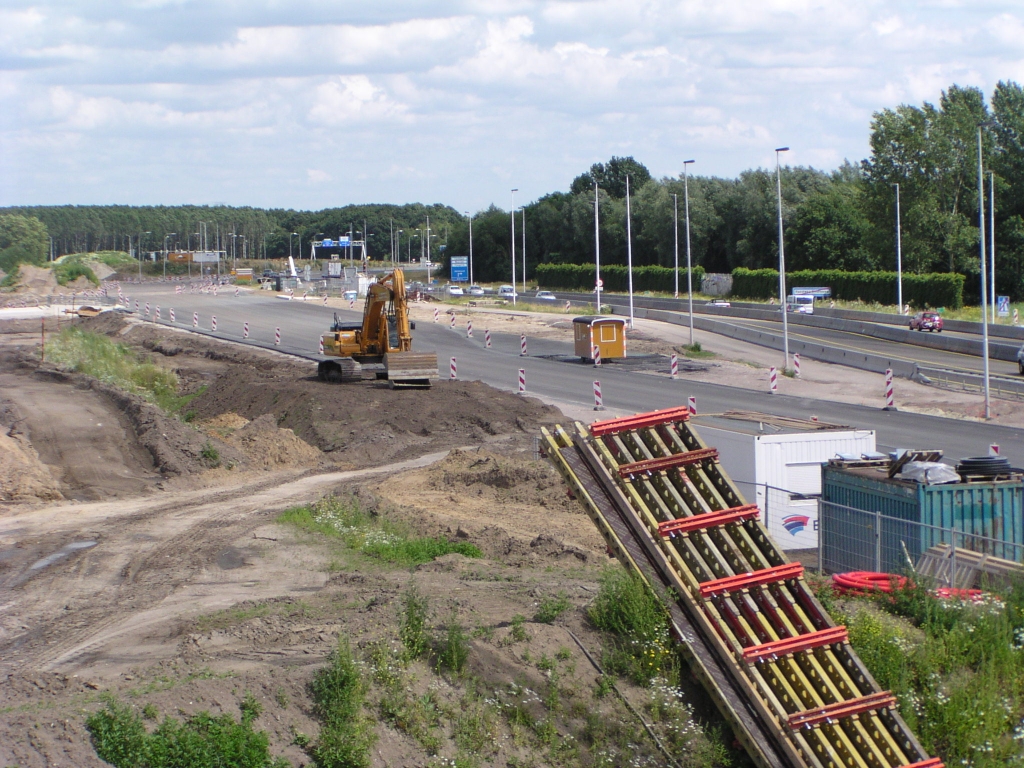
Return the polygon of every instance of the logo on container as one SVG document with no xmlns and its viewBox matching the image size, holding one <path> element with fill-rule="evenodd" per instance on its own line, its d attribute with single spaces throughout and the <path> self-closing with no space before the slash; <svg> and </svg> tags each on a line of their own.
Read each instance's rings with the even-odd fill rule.
<svg viewBox="0 0 1024 768">
<path fill-rule="evenodd" d="M 808 516 L 795 514 L 782 518 L 782 522 L 783 526 L 791 535 L 795 536 L 805 530 L 810 520 Z"/>
</svg>

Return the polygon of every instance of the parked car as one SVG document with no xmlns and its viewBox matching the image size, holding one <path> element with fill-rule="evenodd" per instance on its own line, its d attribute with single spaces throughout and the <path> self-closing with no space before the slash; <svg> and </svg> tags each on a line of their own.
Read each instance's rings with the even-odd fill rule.
<svg viewBox="0 0 1024 768">
<path fill-rule="evenodd" d="M 924 331 L 923 330 L 942 332 L 943 324 L 942 318 L 937 312 L 918 312 L 909 322 L 909 326 L 910 330 Z"/>
<path fill-rule="evenodd" d="M 1024 345 L 1022 345 L 1018 351 L 1016 356 L 1018 364 L 1020 374 L 1024 377 Z"/>
<path fill-rule="evenodd" d="M 484 288 L 478 285 L 471 285 L 468 289 L 468 294 L 472 296 L 481 296 L 486 294 Z"/>
<path fill-rule="evenodd" d="M 731 307 L 731 303 L 722 299 L 715 299 L 707 302 L 705 306 L 716 307 Z"/>
<path fill-rule="evenodd" d="M 462 287 L 457 285 L 448 285 L 448 291 L 449 295 L 453 297 L 458 296 L 460 297 L 465 295 Z"/>
<path fill-rule="evenodd" d="M 539 300 L 550 301 L 554 301 L 558 298 L 550 291 L 541 290 L 536 294 L 535 298 Z"/>
</svg>

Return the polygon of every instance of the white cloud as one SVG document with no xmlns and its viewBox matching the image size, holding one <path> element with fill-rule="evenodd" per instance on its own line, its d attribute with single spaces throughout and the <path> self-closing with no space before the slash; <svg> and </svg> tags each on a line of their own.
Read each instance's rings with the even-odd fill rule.
<svg viewBox="0 0 1024 768">
<path fill-rule="evenodd" d="M 461 209 L 507 204 L 505 187 L 519 185 L 523 199 L 566 187 L 576 173 L 613 154 L 633 154 L 658 175 L 675 175 L 684 154 L 698 159 L 701 173 L 728 175 L 773 160 L 771 147 L 791 144 L 790 162 L 830 167 L 866 155 L 871 112 L 903 103 L 937 102 L 941 90 L 955 83 L 991 89 L 999 79 L 1024 78 L 1019 42 L 1024 31 L 1024 12 L 1016 2 L 895 4 L 880 0 L 822 3 L 818 0 L 444 0 L 401 0 L 383 6 L 311 0 L 296 3 L 242 4 L 224 1 L 134 0 L 103 4 L 74 0 L 9 0 L 0 12 L 0 203 L 175 202 L 218 199 L 240 204 L 316 207 L 368 200 L 449 202 Z"/>
</svg>

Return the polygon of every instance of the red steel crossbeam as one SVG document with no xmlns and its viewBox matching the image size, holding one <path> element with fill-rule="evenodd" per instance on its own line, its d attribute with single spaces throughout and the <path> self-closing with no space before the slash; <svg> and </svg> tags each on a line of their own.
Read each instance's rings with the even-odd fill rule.
<svg viewBox="0 0 1024 768">
<path fill-rule="evenodd" d="M 741 574 L 701 583 L 700 592 L 702 597 L 707 597 L 722 593 L 737 591 L 746 587 L 762 585 L 793 579 L 802 575 L 803 567 L 801 563 L 791 563 L 780 566 L 767 568 L 745 574 Z"/>
<path fill-rule="evenodd" d="M 684 406 L 675 408 L 660 410 L 615 419 L 593 422 L 590 427 L 592 436 L 599 437 L 614 434 L 625 431 L 650 427 L 672 422 L 686 421 L 690 415 L 688 406 Z"/>
<path fill-rule="evenodd" d="M 802 728 L 808 728 L 871 711 L 891 707 L 897 702 L 895 698 L 888 690 L 862 697 L 838 702 L 822 707 L 792 714 L 788 718 L 788 725 L 793 731 Z"/>
<path fill-rule="evenodd" d="M 718 459 L 718 451 L 714 448 L 705 448 L 667 456 L 639 461 L 621 465 L 618 469 L 618 473 L 623 478 L 637 474 L 666 470 L 676 467 L 692 465 L 708 459 Z"/>
<path fill-rule="evenodd" d="M 944 764 L 940 758 L 932 758 L 906 765 L 902 768 L 944 768 Z"/>
<path fill-rule="evenodd" d="M 659 523 L 658 531 L 661 536 L 704 529 L 757 518 L 760 512 L 755 504 L 737 507 L 695 515 Z"/>
<path fill-rule="evenodd" d="M 743 649 L 742 656 L 745 662 L 751 663 L 834 644 L 844 642 L 849 638 L 845 626 L 838 626 L 774 641 Z"/>
</svg>

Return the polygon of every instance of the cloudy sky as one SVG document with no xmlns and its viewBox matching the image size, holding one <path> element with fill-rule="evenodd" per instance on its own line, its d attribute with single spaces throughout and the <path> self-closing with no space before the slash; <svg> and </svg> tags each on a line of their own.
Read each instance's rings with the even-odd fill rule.
<svg viewBox="0 0 1024 768">
<path fill-rule="evenodd" d="M 613 155 L 634 155 L 657 176 L 679 174 L 684 159 L 696 158 L 695 173 L 732 176 L 747 168 L 774 164 L 773 147 L 790 145 L 788 162 L 828 169 L 866 156 L 870 115 L 885 107 L 936 99 L 953 82 L 990 89 L 1001 79 L 1024 80 L 1024 2 L 972 0 L 453 0 L 376 2 L 333 0 L 0 0 L 0 205 L 76 203 L 172 204 L 187 203 L 319 208 L 362 202 L 444 202 L 465 211 L 509 203 L 509 189 L 519 187 L 518 203 L 567 187 L 576 174 Z"/>
</svg>

